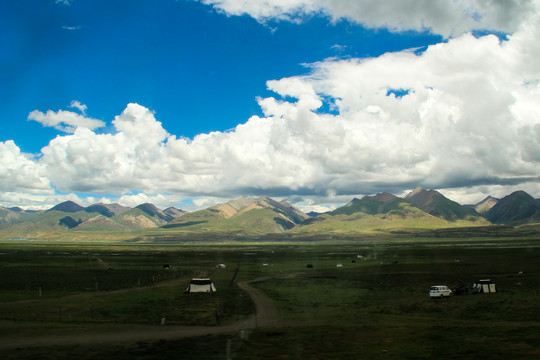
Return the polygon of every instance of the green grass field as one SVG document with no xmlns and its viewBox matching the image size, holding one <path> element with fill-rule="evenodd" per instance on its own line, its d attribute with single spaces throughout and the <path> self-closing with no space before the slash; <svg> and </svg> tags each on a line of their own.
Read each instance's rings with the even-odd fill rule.
<svg viewBox="0 0 540 360">
<path fill-rule="evenodd" d="M 538 305 L 540 282 L 540 241 L 533 239 L 431 239 L 391 241 L 295 244 L 269 241 L 263 245 L 220 244 L 211 241 L 206 245 L 100 245 L 79 247 L 72 243 L 51 245 L 8 242 L 0 246 L 0 339 L 35 338 L 37 345 L 20 347 L 0 346 L 3 359 L 39 358 L 44 359 L 91 359 L 105 357 L 117 359 L 161 359 L 168 357 L 187 359 L 226 359 L 227 355 L 232 359 L 467 359 L 482 357 L 492 359 L 530 359 L 540 356 L 540 309 Z M 45 335 L 87 334 L 142 329 L 208 326 L 213 329 L 250 318 L 256 310 L 248 294 L 237 287 L 236 282 L 260 279 L 250 284 L 273 300 L 281 316 L 281 325 L 271 328 L 258 327 L 245 330 L 243 340 L 238 331 L 202 336 L 142 340 L 100 344 L 77 343 L 46 345 L 36 341 Z M 443 299 L 429 299 L 429 286 L 437 284 L 451 285 L 459 281 L 470 283 L 483 278 L 494 279 L 498 290 L 495 294 L 462 295 Z M 195 276 L 210 276 L 219 290 L 214 294 L 184 294 L 189 279 Z M 216 269 L 219 263 L 227 264 L 227 269 Z M 163 269 L 163 264 L 170 264 L 172 269 Z M 167 324 L 159 325 L 164 317 Z"/>
</svg>

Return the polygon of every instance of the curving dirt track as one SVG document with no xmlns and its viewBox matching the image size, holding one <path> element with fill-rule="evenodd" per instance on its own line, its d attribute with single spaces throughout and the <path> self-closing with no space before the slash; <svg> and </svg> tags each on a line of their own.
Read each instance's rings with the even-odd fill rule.
<svg viewBox="0 0 540 360">
<path fill-rule="evenodd" d="M 50 346 L 61 345 L 79 345 L 131 343 L 141 341 L 155 341 L 163 339 L 170 339 L 227 333 L 260 327 L 277 327 L 291 325 L 285 323 L 281 320 L 275 303 L 261 291 L 250 286 L 249 283 L 263 281 L 270 278 L 261 278 L 245 282 L 239 282 L 238 286 L 249 294 L 256 306 L 256 314 L 248 319 L 219 326 L 169 326 L 127 325 L 117 324 L 113 326 L 109 325 L 84 325 L 69 327 L 59 327 L 50 329 L 36 328 L 35 330 L 24 328 L 25 337 L 17 336 L 17 331 L 18 324 L 13 322 L 5 322 L 5 327 L 12 326 L 15 331 L 10 335 L 1 335 L 0 340 L 0 349 Z M 113 293 L 133 291 L 133 289 L 120 290 L 90 294 L 74 295 L 69 297 L 81 297 L 98 296 Z M 158 284 L 157 286 L 176 286 L 180 280 Z"/>
<path fill-rule="evenodd" d="M 238 286 L 249 294 L 256 306 L 256 312 L 255 319 L 257 327 L 276 327 L 284 325 L 281 320 L 275 303 L 261 291 L 250 286 L 249 283 L 257 282 L 265 280 L 269 278 L 261 278 L 246 282 L 242 282 L 238 283 Z"/>
</svg>

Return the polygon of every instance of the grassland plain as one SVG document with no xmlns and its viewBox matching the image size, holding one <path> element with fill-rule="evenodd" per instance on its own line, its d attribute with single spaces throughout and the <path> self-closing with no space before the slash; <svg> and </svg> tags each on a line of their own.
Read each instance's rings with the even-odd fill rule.
<svg viewBox="0 0 540 360">
<path fill-rule="evenodd" d="M 6 344 L 11 339 L 36 339 L 34 346 L 15 347 L 5 346 L 0 350 L 3 359 L 73 359 L 115 358 L 160 359 L 167 357 L 187 359 L 224 359 L 228 356 L 232 359 L 468 359 L 480 357 L 495 359 L 527 359 L 540 357 L 540 310 L 537 305 L 540 287 L 540 240 L 533 238 L 505 237 L 472 239 L 410 238 L 403 237 L 396 240 L 325 242 L 312 241 L 303 243 L 266 241 L 263 245 L 249 242 L 222 244 L 218 240 L 200 244 L 159 244 L 100 243 L 81 245 L 74 241 L 51 245 L 35 242 L 4 242 L 0 249 L 0 343 Z M 220 327 L 250 318 L 255 308 L 248 295 L 235 284 L 262 278 L 250 284 L 275 302 L 282 322 L 270 327 L 247 327 L 242 339 L 239 331 L 219 333 Z M 469 284 L 481 278 L 493 278 L 499 291 L 494 294 L 466 295 L 437 300 L 430 299 L 427 294 L 430 285 L 439 284 L 451 285 L 459 280 Z M 218 290 L 214 295 L 183 293 L 190 277 L 204 275 L 213 278 Z M 121 334 L 129 329 L 148 333 L 147 338 L 125 339 L 119 343 L 92 341 L 93 334 Z M 180 332 L 185 326 L 197 328 L 202 325 L 218 331 L 213 335 L 188 336 Z M 46 335 L 73 341 L 46 345 L 37 340 Z M 156 337 L 157 329 L 179 329 L 178 336 Z M 227 264 L 227 269 L 216 269 L 219 263 Z M 163 264 L 170 264 L 172 269 L 164 269 Z"/>
</svg>

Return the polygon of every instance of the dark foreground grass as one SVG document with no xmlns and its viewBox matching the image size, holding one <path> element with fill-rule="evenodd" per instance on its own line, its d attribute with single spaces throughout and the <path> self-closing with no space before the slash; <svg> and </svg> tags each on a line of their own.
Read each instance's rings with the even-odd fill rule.
<svg viewBox="0 0 540 360">
<path fill-rule="evenodd" d="M 275 329 L 259 329 L 251 332 L 242 339 L 238 333 L 176 340 L 162 340 L 154 342 L 140 342 L 128 345 L 100 346 L 60 346 L 41 348 L 14 349 L 3 353 L 3 359 L 90 359 L 104 358 L 115 359 L 164 359 L 168 358 L 183 359 L 227 359 L 228 341 L 230 358 L 242 360 L 271 359 L 325 360 L 330 359 L 340 360 L 355 359 L 473 359 L 477 358 L 498 359 L 532 359 L 540 357 L 538 334 L 540 330 L 538 326 L 520 326 L 504 324 L 479 323 L 474 325 L 452 324 L 429 324 L 412 326 L 406 322 L 402 323 L 394 319 L 391 325 L 387 320 L 380 324 L 363 324 L 340 326 L 317 326 Z"/>
<path fill-rule="evenodd" d="M 126 359 L 226 359 L 226 349 L 228 337 L 224 336 L 203 336 L 195 339 L 167 340 L 162 340 L 155 342 L 138 342 L 134 344 L 126 345 L 102 346 L 58 346 L 43 348 L 22 348 L 7 351 L 3 355 L 3 359 L 32 359 L 55 360 L 66 360 L 77 359 L 82 360 L 105 359 L 113 359 L 117 360 Z"/>
<path fill-rule="evenodd" d="M 479 356 L 491 359 L 531 359 L 539 355 L 537 334 L 540 328 L 506 327 L 501 328 L 490 324 L 474 326 L 456 326 L 451 323 L 445 325 L 437 324 L 426 324 L 422 326 L 412 326 L 406 322 L 395 321 L 391 324 L 361 324 L 354 326 L 322 326 L 307 328 L 274 330 L 256 332 L 236 353 L 236 359 L 263 359 L 273 353 L 272 358 L 281 359 L 452 359 L 471 359 Z"/>
<path fill-rule="evenodd" d="M 255 311 L 248 295 L 230 283 L 236 269 L 217 270 L 215 266 L 221 259 L 202 251 L 174 252 L 103 252 L 98 253 L 45 251 L 16 251 L 2 253 L 0 267 L 0 320 L 76 323 L 127 323 L 160 324 L 163 317 L 168 324 L 185 325 L 214 325 L 247 317 Z M 192 276 L 210 276 L 219 290 L 214 294 L 186 294 L 185 290 Z M 170 265 L 171 269 L 163 269 L 164 264 Z"/>
<path fill-rule="evenodd" d="M 109 345 L 81 346 L 49 346 L 2 350 L 2 359 L 93 359 L 100 358 L 123 359 L 227 359 L 227 342 L 231 359 L 530 359 L 540 358 L 540 308 L 538 304 L 540 284 L 540 251 L 535 242 L 504 247 L 499 241 L 496 246 L 490 243 L 453 245 L 417 244 L 358 246 L 272 246 L 229 248 L 200 248 L 157 253 L 126 252 L 117 254 L 103 253 L 95 256 L 115 269 L 110 270 L 83 253 L 51 254 L 41 251 L 19 252 L 3 258 L 1 272 L 10 274 L 11 279 L 0 282 L 2 293 L 18 300 L 0 299 L 0 318 L 11 321 L 0 327 L 0 337 L 16 333 L 22 337 L 37 335 L 52 326 L 68 329 L 72 326 L 88 328 L 128 323 L 156 325 L 163 316 L 172 324 L 211 325 L 244 319 L 255 311 L 246 294 L 230 284 L 239 264 L 236 281 L 260 280 L 251 284 L 274 300 L 287 327 L 248 330 L 242 340 L 238 332 L 221 335 Z M 460 280 L 468 284 L 483 278 L 492 278 L 499 288 L 496 294 L 469 295 L 433 300 L 426 295 L 430 285 L 441 284 L 450 285 Z M 219 292 L 210 297 L 198 294 L 184 295 L 182 278 L 204 273 L 213 277 Z M 57 295 L 37 299 L 36 284 L 26 286 L 39 269 L 48 269 L 50 291 Z M 112 291 L 103 293 L 85 285 L 91 272 L 98 272 Z M 156 286 L 133 284 L 142 273 L 148 282 L 153 276 Z M 162 263 L 171 263 L 176 274 L 163 271 Z M 216 271 L 216 263 L 227 263 L 228 269 Z M 172 281 L 181 284 L 173 287 L 157 286 Z M 61 279 L 70 279 L 72 284 L 64 285 Z M 82 298 L 65 296 L 81 293 Z M 20 263 L 25 270 L 17 272 Z M 119 275 L 107 275 L 116 271 Z"/>
</svg>

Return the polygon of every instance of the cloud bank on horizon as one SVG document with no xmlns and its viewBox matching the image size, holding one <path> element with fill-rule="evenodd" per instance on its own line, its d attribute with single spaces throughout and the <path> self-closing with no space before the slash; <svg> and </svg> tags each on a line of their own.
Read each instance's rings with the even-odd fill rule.
<svg viewBox="0 0 540 360">
<path fill-rule="evenodd" d="M 449 39 L 419 52 L 412 50 L 385 54 L 375 58 L 324 59 L 309 65 L 309 74 L 267 81 L 267 86 L 276 96 L 257 99 L 264 116 L 254 116 L 229 131 L 200 134 L 191 139 L 169 133 L 151 110 L 139 104 L 131 103 L 112 121 L 113 131 L 100 132 L 106 123 L 86 116 L 92 111 L 77 100 L 70 105 L 80 113 L 64 110 L 32 111 L 27 118 L 67 133 L 56 137 L 37 154 L 23 154 L 13 141 L 0 142 L 0 202 L 4 204 L 37 206 L 41 203 L 52 204 L 63 196 L 84 203 L 108 200 L 107 195 L 116 195 L 120 204 L 133 205 L 148 201 L 165 206 L 184 198 L 226 199 L 238 196 L 266 195 L 286 198 L 293 203 L 307 205 L 347 201 L 351 195 L 388 191 L 398 194 L 417 186 L 439 189 L 456 201 L 476 202 L 488 195 L 504 195 L 518 188 L 540 196 L 540 5 L 538 1 L 425 1 L 377 2 L 341 0 L 201 0 L 229 16 L 248 15 L 263 23 L 270 20 L 301 21 L 303 17 L 323 14 L 335 21 L 346 19 L 374 28 L 387 28 L 393 31 L 431 31 Z M 503 40 L 494 35 L 472 36 L 472 29 L 509 33 Z M 205 200 L 198 200 L 195 207 L 211 205 Z M 100 195 L 80 196 L 73 193 Z"/>
</svg>

